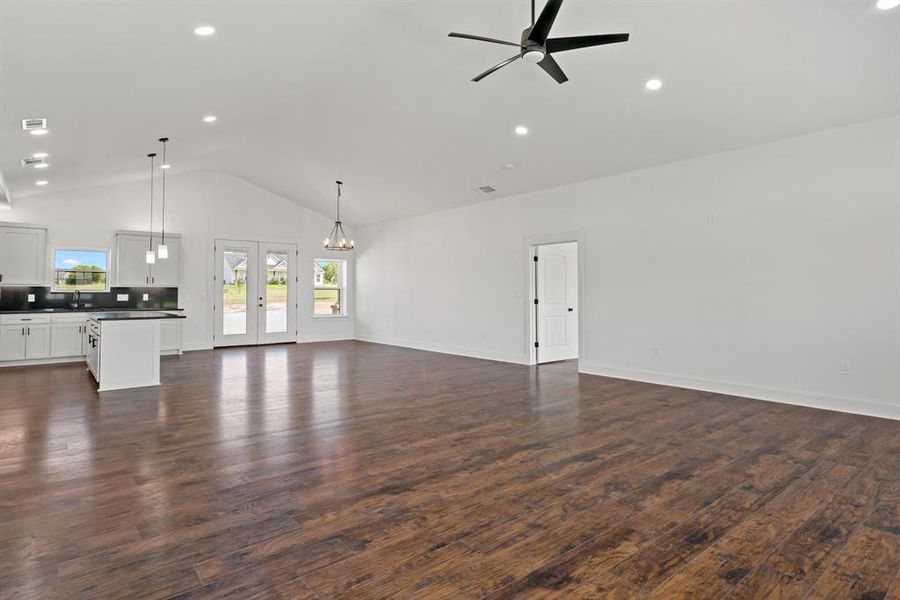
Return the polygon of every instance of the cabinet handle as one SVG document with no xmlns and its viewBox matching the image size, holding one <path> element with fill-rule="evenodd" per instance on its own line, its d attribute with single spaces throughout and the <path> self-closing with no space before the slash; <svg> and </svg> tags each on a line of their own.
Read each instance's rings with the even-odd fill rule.
<svg viewBox="0 0 900 600">
<path fill-rule="evenodd" d="M 25 327 L 22 327 L 22 330 L 21 335 L 24 336 L 25 334 Z"/>
<path fill-rule="evenodd" d="M 31 336 L 30 335 L 30 327 L 27 327 L 27 335 Z"/>
</svg>

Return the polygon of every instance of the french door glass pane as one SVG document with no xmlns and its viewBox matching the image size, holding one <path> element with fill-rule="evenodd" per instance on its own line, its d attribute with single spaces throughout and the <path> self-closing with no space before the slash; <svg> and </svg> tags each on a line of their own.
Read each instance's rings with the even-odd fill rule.
<svg viewBox="0 0 900 600">
<path fill-rule="evenodd" d="M 266 313 L 265 319 L 266 327 L 266 333 L 283 333 L 287 331 L 287 322 L 288 269 L 288 254 L 284 252 L 266 252 L 266 281 L 265 285 Z"/>
<path fill-rule="evenodd" d="M 239 251 L 225 250 L 223 254 L 224 258 L 223 271 L 223 335 L 242 335 L 247 333 L 247 289 L 248 255 L 246 251 Z"/>
</svg>

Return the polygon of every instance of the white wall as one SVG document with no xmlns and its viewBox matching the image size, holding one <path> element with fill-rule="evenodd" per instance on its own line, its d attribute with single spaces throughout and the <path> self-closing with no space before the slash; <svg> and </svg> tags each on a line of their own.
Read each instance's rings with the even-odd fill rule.
<svg viewBox="0 0 900 600">
<path fill-rule="evenodd" d="M 582 371 L 782 401 L 900 418 L 900 118 L 891 118 L 366 228 L 357 234 L 357 338 L 515 362 L 526 362 L 528 293 L 526 240 L 534 236 L 571 231 L 581 236 L 584 280 Z M 839 374 L 840 362 L 850 361 L 853 374 Z"/>
<path fill-rule="evenodd" d="M 216 172 L 198 172 L 168 177 L 166 231 L 182 234 L 181 283 L 178 300 L 188 316 L 184 324 L 183 338 L 186 349 L 209 348 L 213 342 L 213 244 L 215 238 L 254 240 L 267 240 L 296 243 L 300 252 L 299 325 L 301 341 L 352 338 L 354 334 L 353 275 L 353 253 L 323 253 L 319 249 L 332 224 L 327 218 L 239 178 Z M 49 246 L 114 247 L 116 230 L 147 230 L 149 225 L 149 193 L 147 181 L 66 193 L 55 193 L 13 200 L 13 210 L 0 213 L 2 221 L 37 223 L 49 226 Z M 349 261 L 350 294 L 347 318 L 312 318 L 312 259 L 332 254 Z M 159 228 L 159 200 L 157 196 L 155 230 Z"/>
</svg>

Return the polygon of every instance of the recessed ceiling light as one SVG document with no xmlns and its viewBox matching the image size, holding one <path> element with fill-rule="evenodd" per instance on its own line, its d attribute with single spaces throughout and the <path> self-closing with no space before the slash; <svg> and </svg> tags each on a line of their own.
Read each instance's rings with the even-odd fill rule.
<svg viewBox="0 0 900 600">
<path fill-rule="evenodd" d="M 194 33 L 199 36 L 207 36 L 211 35 L 215 32 L 215 28 L 211 26 L 206 25 L 202 26 L 195 27 Z"/>
<path fill-rule="evenodd" d="M 48 184 L 49 182 L 46 180 L 39 180 L 35 182 L 36 187 L 37 186 L 44 186 Z"/>
<path fill-rule="evenodd" d="M 162 169 L 168 169 L 172 166 L 170 164 L 166 163 L 167 164 L 163 164 L 159 167 Z"/>
<path fill-rule="evenodd" d="M 512 170 L 518 167 L 518 163 L 507 163 L 502 166 L 503 171 L 504 170 Z"/>
<path fill-rule="evenodd" d="M 49 163 L 43 162 L 34 165 L 35 170 L 36 169 L 44 169 L 49 167 Z"/>
<path fill-rule="evenodd" d="M 878 0 L 876 4 L 877 8 L 883 10 L 889 10 L 900 6 L 900 0 Z"/>
<path fill-rule="evenodd" d="M 44 135 L 48 133 L 48 129 L 32 129 L 34 130 L 30 130 L 30 134 L 35 136 L 39 136 Z"/>
<path fill-rule="evenodd" d="M 36 159 L 41 159 L 45 158 L 49 156 L 47 152 L 36 152 L 32 154 L 32 157 Z"/>
<path fill-rule="evenodd" d="M 647 81 L 645 84 L 646 89 L 653 91 L 659 90 L 662 86 L 661 80 L 653 78 Z"/>
<path fill-rule="evenodd" d="M 527 127 L 520 125 L 515 128 L 515 133 L 521 136 L 527 135 L 529 131 Z"/>
<path fill-rule="evenodd" d="M 203 121 L 207 123 L 211 123 L 217 121 L 217 117 L 214 115 L 207 115 L 203 117 Z"/>
</svg>

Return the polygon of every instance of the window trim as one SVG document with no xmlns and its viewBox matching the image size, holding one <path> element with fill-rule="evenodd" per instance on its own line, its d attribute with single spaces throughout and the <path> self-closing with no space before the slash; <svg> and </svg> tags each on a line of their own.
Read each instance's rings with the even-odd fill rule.
<svg viewBox="0 0 900 600">
<path fill-rule="evenodd" d="M 345 259 L 333 257 L 328 258 L 317 257 L 313 259 L 313 302 L 312 319 L 349 319 L 350 317 L 348 304 L 347 300 L 348 296 L 348 278 L 347 273 L 349 266 L 349 262 Z M 320 290 L 339 290 L 339 294 L 341 298 L 341 312 L 337 314 L 325 314 L 321 315 L 315 313 L 315 291 Z M 341 263 L 339 278 L 339 285 L 336 287 L 320 287 L 315 285 L 315 266 L 319 261 L 334 262 Z"/>
<path fill-rule="evenodd" d="M 67 246 L 54 246 L 50 248 L 49 264 L 50 280 L 50 293 L 73 293 L 78 290 L 60 289 L 56 287 L 56 278 L 55 255 L 57 251 L 86 252 L 104 252 L 106 255 L 106 285 L 105 289 L 83 290 L 79 290 L 83 293 L 108 293 L 111 289 L 112 277 L 111 248 Z"/>
</svg>

